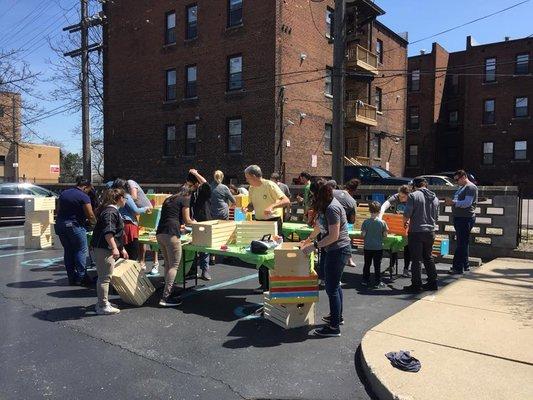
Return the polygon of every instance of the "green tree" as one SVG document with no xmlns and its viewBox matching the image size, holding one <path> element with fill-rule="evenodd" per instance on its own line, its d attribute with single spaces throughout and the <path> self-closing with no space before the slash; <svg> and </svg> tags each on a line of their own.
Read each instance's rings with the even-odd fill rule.
<svg viewBox="0 0 533 400">
<path fill-rule="evenodd" d="M 67 153 L 61 152 L 61 162 L 60 183 L 73 183 L 76 181 L 76 177 L 82 174 L 82 158 L 79 154 L 75 153 Z"/>
</svg>

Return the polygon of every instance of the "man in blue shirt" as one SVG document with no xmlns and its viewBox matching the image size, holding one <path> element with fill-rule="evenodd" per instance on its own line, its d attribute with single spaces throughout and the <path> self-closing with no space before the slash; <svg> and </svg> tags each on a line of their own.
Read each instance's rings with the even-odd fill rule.
<svg viewBox="0 0 533 400">
<path fill-rule="evenodd" d="M 91 283 L 86 274 L 86 262 L 88 254 L 87 236 L 87 232 L 86 228 L 88 224 L 94 226 L 96 220 L 88 193 L 92 190 L 92 186 L 90 182 L 81 177 L 77 177 L 76 187 L 69 189 L 63 191 L 59 198 L 59 204 L 55 228 L 55 232 L 59 237 L 64 250 L 64 261 L 70 285 L 75 285 Z"/>
<path fill-rule="evenodd" d="M 452 267 L 448 273 L 452 275 L 459 274 L 469 270 L 469 241 L 470 233 L 474 225 L 476 216 L 475 211 L 478 199 L 478 187 L 469 180 L 467 174 L 464 170 L 458 170 L 454 175 L 454 179 L 460 187 L 456 192 L 453 199 L 446 199 L 446 205 L 452 206 L 452 211 L 454 222 L 454 227 L 456 234 L 457 247 L 454 256 Z"/>
</svg>

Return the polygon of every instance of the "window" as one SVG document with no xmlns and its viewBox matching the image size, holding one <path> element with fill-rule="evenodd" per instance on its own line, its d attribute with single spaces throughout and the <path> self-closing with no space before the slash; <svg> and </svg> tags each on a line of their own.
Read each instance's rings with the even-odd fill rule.
<svg viewBox="0 0 533 400">
<path fill-rule="evenodd" d="M 172 101 L 176 100 L 176 71 L 175 69 L 171 69 L 166 71 L 166 100 L 168 101 Z"/>
<path fill-rule="evenodd" d="M 191 66 L 187 66 L 186 69 L 186 78 L 185 97 L 188 98 L 192 98 L 197 97 L 197 68 L 196 64 Z"/>
<path fill-rule="evenodd" d="M 327 95 L 332 95 L 332 68 L 327 66 L 326 71 L 325 84 L 324 93 Z"/>
<path fill-rule="evenodd" d="M 242 55 L 232 56 L 228 58 L 228 91 L 239 90 L 243 88 L 242 71 Z"/>
<path fill-rule="evenodd" d="M 517 117 L 527 117 L 528 115 L 528 97 L 517 97 L 515 99 L 514 116 Z"/>
<path fill-rule="evenodd" d="M 483 124 L 494 124 L 495 122 L 495 100 L 493 99 L 488 99 L 490 100 L 485 100 L 484 105 L 483 120 Z"/>
<path fill-rule="evenodd" d="M 482 164 L 485 165 L 492 165 L 494 162 L 494 143 L 492 142 L 484 142 L 483 145 L 483 155 Z"/>
<path fill-rule="evenodd" d="M 485 82 L 492 82 L 496 81 L 496 58 L 489 58 L 485 60 L 485 73 L 484 78 Z"/>
<path fill-rule="evenodd" d="M 197 38 L 198 34 L 197 19 L 197 5 L 193 4 L 186 7 L 186 39 L 193 39 Z"/>
<path fill-rule="evenodd" d="M 382 89 L 376 87 L 375 90 L 375 95 L 374 104 L 377 109 L 377 111 L 382 111 Z"/>
<path fill-rule="evenodd" d="M 382 64 L 383 62 L 383 41 L 379 39 L 377 39 L 376 48 L 376 53 L 378 60 L 378 62 Z"/>
<path fill-rule="evenodd" d="M 517 160 L 526 160 L 527 158 L 527 141 L 515 141 L 514 144 L 514 159 Z"/>
<path fill-rule="evenodd" d="M 410 89 L 412 91 L 419 91 L 420 89 L 420 70 L 414 70 L 411 72 Z"/>
<path fill-rule="evenodd" d="M 230 118 L 227 123 L 228 137 L 228 152 L 233 153 L 242 153 L 242 118 Z"/>
<path fill-rule="evenodd" d="M 0 156 L 0 166 L 5 166 L 5 161 L 6 157 L 4 156 Z"/>
<path fill-rule="evenodd" d="M 410 107 L 409 110 L 409 129 L 419 129 L 419 108 L 415 106 L 416 107 Z"/>
<path fill-rule="evenodd" d="M 410 145 L 408 149 L 408 166 L 417 166 L 418 164 L 418 145 Z"/>
<path fill-rule="evenodd" d="M 328 123 L 325 124 L 324 141 L 324 151 L 331 152 L 332 150 L 332 125 Z"/>
<path fill-rule="evenodd" d="M 185 140 L 186 138 L 185 150 L 185 154 L 188 155 L 195 155 L 196 153 L 197 133 L 197 124 L 195 123 L 187 123 L 186 125 Z"/>
<path fill-rule="evenodd" d="M 451 77 L 451 90 L 453 94 L 457 94 L 459 90 L 459 75 L 455 74 L 454 73 Z"/>
<path fill-rule="evenodd" d="M 165 19 L 166 21 L 165 38 L 165 44 L 167 45 L 176 43 L 176 15 L 174 11 L 166 13 Z"/>
<path fill-rule="evenodd" d="M 326 37 L 331 38 L 333 38 L 334 34 L 334 30 L 333 21 L 334 11 L 332 8 L 328 7 L 326 9 L 325 19 L 326 21 Z"/>
<path fill-rule="evenodd" d="M 529 55 L 530 54 L 527 53 L 523 54 L 518 54 L 516 57 L 515 74 L 528 74 L 529 72 Z"/>
<path fill-rule="evenodd" d="M 449 114 L 449 118 L 448 122 L 450 127 L 457 127 L 458 123 L 458 111 L 454 110 L 456 111 L 450 111 Z"/>
<path fill-rule="evenodd" d="M 228 0 L 228 27 L 231 27 L 241 25 L 243 22 L 243 0 Z"/>
<path fill-rule="evenodd" d="M 176 126 L 174 125 L 167 125 L 166 127 L 165 138 L 164 155 L 167 156 L 171 156 L 176 155 L 177 151 L 176 144 Z"/>
</svg>

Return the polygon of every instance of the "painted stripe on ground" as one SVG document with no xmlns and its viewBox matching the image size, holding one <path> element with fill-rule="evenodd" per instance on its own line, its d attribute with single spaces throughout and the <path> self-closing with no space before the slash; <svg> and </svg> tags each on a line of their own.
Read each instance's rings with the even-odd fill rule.
<svg viewBox="0 0 533 400">
<path fill-rule="evenodd" d="M 228 281 L 213 285 L 204 287 L 194 290 L 179 297 L 183 299 L 199 294 L 203 291 L 210 291 L 229 286 L 242 282 L 257 278 L 257 274 L 252 274 L 246 276 Z"/>
<path fill-rule="evenodd" d="M 1 238 L 0 237 L 0 241 L 11 240 L 20 239 L 25 237 L 23 236 L 17 236 L 17 237 Z"/>
<path fill-rule="evenodd" d="M 20 256 L 28 254 L 37 253 L 37 252 L 41 252 L 44 250 L 32 250 L 34 251 L 21 252 L 9 254 L 0 255 L 0 258 L 15 256 Z"/>
</svg>

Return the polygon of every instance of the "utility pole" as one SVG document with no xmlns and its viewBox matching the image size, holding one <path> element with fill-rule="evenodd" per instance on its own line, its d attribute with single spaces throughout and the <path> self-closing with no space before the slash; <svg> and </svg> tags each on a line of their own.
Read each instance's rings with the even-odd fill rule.
<svg viewBox="0 0 533 400">
<path fill-rule="evenodd" d="M 280 106 L 279 113 L 279 120 L 280 130 L 278 147 L 275 154 L 279 157 L 278 171 L 280 175 L 282 181 L 284 182 L 285 176 L 284 177 L 285 172 L 283 166 L 283 147 L 285 126 L 284 123 L 284 113 L 285 91 L 285 86 L 280 86 L 279 97 Z"/>
<path fill-rule="evenodd" d="M 335 6 L 333 22 L 334 26 L 334 48 L 332 86 L 333 102 L 332 147 L 332 177 L 340 184 L 344 184 L 344 102 L 345 92 L 344 88 L 345 74 L 345 52 L 346 34 L 345 13 L 346 7 L 345 0 L 335 0 Z"/>
<path fill-rule="evenodd" d="M 88 7 L 89 0 L 81 0 L 81 20 L 78 24 L 66 27 L 62 30 L 71 33 L 80 31 L 81 35 L 81 48 L 64 54 L 65 57 L 81 57 L 81 73 L 80 78 L 82 102 L 82 139 L 83 161 L 83 174 L 84 178 L 90 181 L 92 180 L 91 148 L 90 115 L 89 92 L 89 53 L 93 51 L 99 51 L 103 48 L 101 43 L 96 43 L 89 45 L 89 28 L 102 25 L 104 17 L 102 12 L 94 16 L 90 17 Z"/>
<path fill-rule="evenodd" d="M 19 167 L 18 163 L 19 157 L 18 158 L 19 146 L 19 137 L 17 137 L 17 125 L 18 127 L 17 118 L 17 106 L 16 97 L 14 94 L 12 97 L 12 129 L 13 133 L 14 151 L 14 159 L 13 163 L 14 169 L 14 182 L 18 183 L 19 179 Z"/>
</svg>

